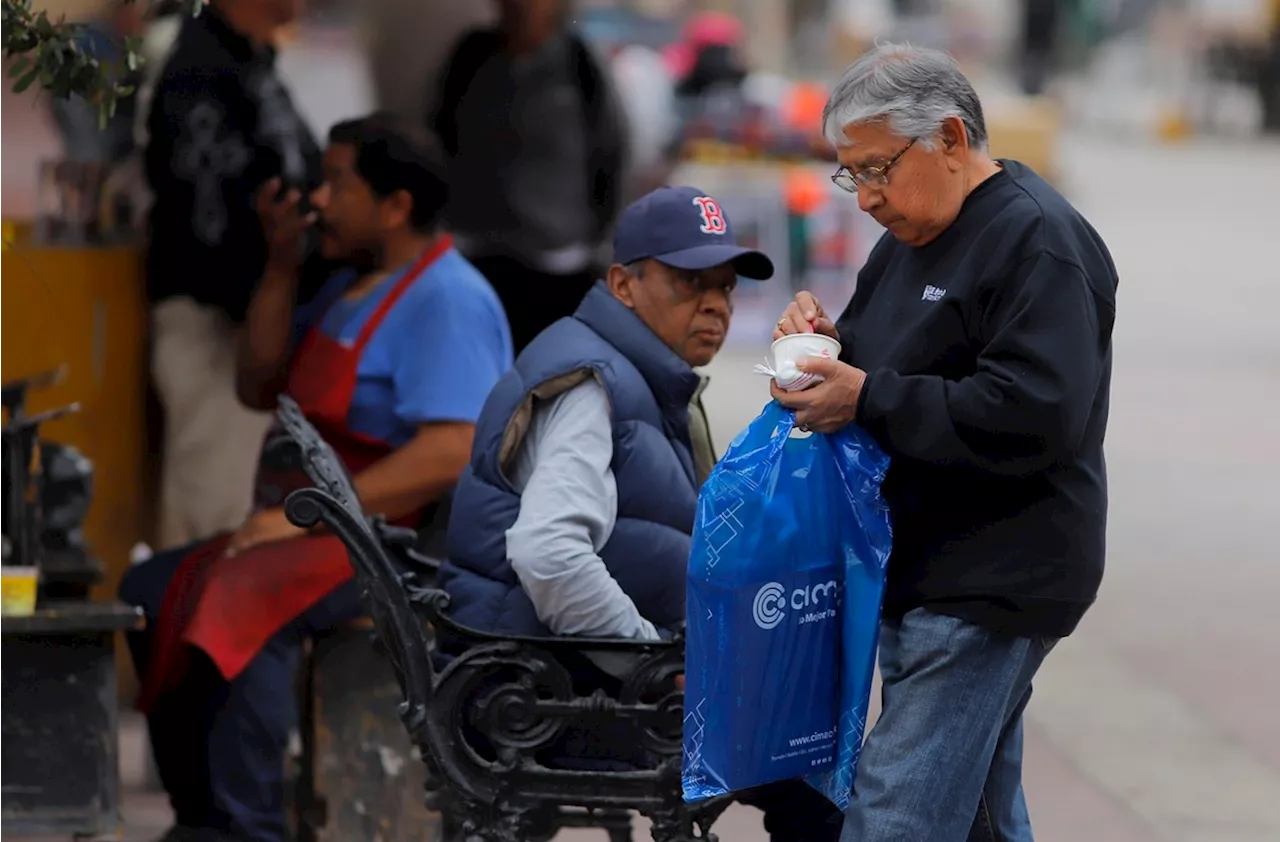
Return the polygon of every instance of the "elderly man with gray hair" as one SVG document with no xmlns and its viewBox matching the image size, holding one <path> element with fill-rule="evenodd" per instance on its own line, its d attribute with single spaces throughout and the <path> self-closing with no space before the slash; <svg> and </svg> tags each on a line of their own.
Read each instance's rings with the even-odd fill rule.
<svg viewBox="0 0 1280 842">
<path fill-rule="evenodd" d="M 884 710 L 864 746 L 842 842 L 1031 842 L 1032 832 L 1021 783 L 1023 719 L 1034 675 L 1055 642 L 1072 632 L 1098 592 L 1103 570 L 1107 495 L 1103 441 L 1107 421 L 1117 274 L 1101 237 L 1067 201 L 1023 163 L 990 158 L 981 102 L 952 58 L 934 50 L 884 45 L 863 56 L 847 70 L 825 106 L 824 129 L 843 164 L 832 178 L 887 230 L 861 270 L 853 298 L 835 321 L 810 293 L 800 292 L 778 320 L 776 335 L 814 330 L 838 338 L 844 347 L 839 362 L 812 358 L 801 367 L 826 379 L 806 392 L 773 391 L 806 428 L 828 433 L 855 421 L 869 431 L 893 458 L 883 489 L 894 519 L 895 541 L 883 611 L 880 657 Z"/>
</svg>

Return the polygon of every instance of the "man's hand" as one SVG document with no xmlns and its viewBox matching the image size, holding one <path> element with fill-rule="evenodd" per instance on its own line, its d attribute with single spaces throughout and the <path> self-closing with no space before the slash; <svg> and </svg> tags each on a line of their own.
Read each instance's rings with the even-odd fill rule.
<svg viewBox="0 0 1280 842">
<path fill-rule="evenodd" d="M 824 378 L 823 382 L 802 391 L 788 392 L 779 388 L 775 382 L 771 383 L 771 395 L 783 405 L 795 411 L 797 426 L 822 433 L 834 433 L 855 420 L 857 407 L 866 378 L 866 372 L 842 362 L 816 357 L 806 357 L 797 361 L 797 368 Z"/>
<path fill-rule="evenodd" d="M 233 556 L 259 545 L 281 541 L 305 535 L 306 530 L 289 523 L 282 508 L 270 508 L 252 514 L 232 537 L 225 553 L 226 556 Z"/>
<path fill-rule="evenodd" d="M 317 220 L 314 212 L 303 214 L 300 207 L 301 195 L 296 189 L 289 190 L 283 197 L 279 196 L 282 181 L 278 178 L 272 178 L 263 185 L 256 200 L 256 208 L 268 246 L 268 263 L 276 269 L 293 272 L 303 260 L 304 232 Z"/>
<path fill-rule="evenodd" d="M 773 335 L 774 340 L 789 334 L 814 332 L 823 334 L 839 341 L 839 334 L 834 324 L 829 318 L 820 303 L 810 292 L 802 291 L 797 293 L 794 300 L 788 304 L 777 323 Z"/>
</svg>

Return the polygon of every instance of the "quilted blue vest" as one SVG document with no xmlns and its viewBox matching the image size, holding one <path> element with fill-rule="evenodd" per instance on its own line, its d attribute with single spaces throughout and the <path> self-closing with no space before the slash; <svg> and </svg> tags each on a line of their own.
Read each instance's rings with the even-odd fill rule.
<svg viewBox="0 0 1280 842">
<path fill-rule="evenodd" d="M 549 635 L 507 559 L 505 535 L 517 518 L 521 498 L 504 476 L 526 428 L 535 396 L 547 398 L 594 374 L 605 386 L 612 409 L 613 470 L 619 495 L 616 525 L 600 556 L 642 615 L 662 629 L 683 622 L 686 568 L 698 492 L 689 428 L 689 406 L 701 379 L 625 306 L 615 299 L 603 283 L 596 283 L 573 317 L 562 319 L 537 336 L 489 396 L 477 424 L 472 459 L 454 491 L 449 529 L 449 555 L 436 580 L 451 596 L 451 618 L 471 628 L 506 635 Z"/>
</svg>

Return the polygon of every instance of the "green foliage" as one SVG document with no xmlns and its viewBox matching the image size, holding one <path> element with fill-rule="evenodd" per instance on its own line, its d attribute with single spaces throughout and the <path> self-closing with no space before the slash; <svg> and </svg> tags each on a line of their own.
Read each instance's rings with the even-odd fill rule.
<svg viewBox="0 0 1280 842">
<path fill-rule="evenodd" d="M 85 49 L 81 34 L 84 25 L 63 19 L 51 20 L 45 11 L 34 12 L 31 0 L 0 0 L 3 14 L 3 56 L 14 93 L 20 93 L 35 85 L 56 97 L 65 99 L 77 94 L 98 107 L 100 123 L 104 124 L 114 114 L 118 101 L 132 93 L 129 77 L 141 66 L 140 39 L 126 38 L 118 60 L 108 61 Z M 203 7 L 205 0 L 182 0 L 194 16 Z"/>
</svg>

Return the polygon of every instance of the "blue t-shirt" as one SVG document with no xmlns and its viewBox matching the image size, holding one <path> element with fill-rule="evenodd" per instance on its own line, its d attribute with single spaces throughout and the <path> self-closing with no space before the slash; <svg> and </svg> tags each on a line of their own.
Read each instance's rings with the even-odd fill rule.
<svg viewBox="0 0 1280 842">
<path fill-rule="evenodd" d="M 475 422 L 491 389 L 512 365 L 513 353 L 509 328 L 499 299 L 485 278 L 461 255 L 451 248 L 435 260 L 404 292 L 372 336 L 359 361 L 356 387 L 347 421 L 352 430 L 399 447 L 411 439 L 423 423 L 452 421 Z M 368 319 L 408 270 L 407 266 L 388 276 L 366 295 L 354 301 L 342 300 L 342 292 L 355 280 L 352 271 L 341 272 L 332 277 L 309 304 L 300 308 L 295 316 L 295 338 L 300 339 L 323 313 L 320 329 L 327 337 L 354 344 Z"/>
</svg>

